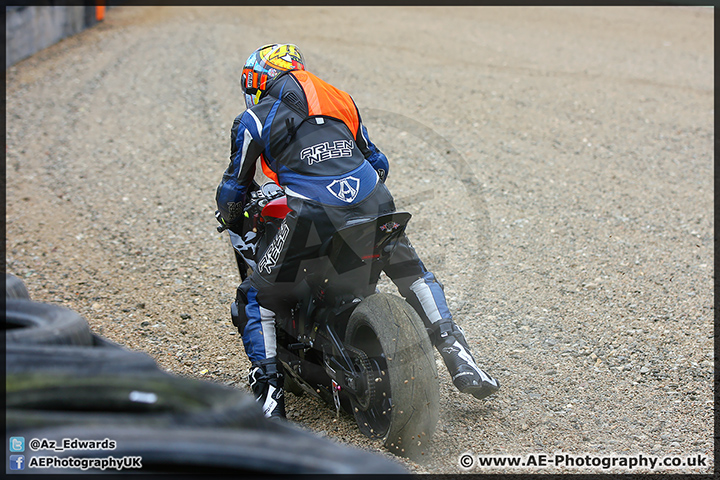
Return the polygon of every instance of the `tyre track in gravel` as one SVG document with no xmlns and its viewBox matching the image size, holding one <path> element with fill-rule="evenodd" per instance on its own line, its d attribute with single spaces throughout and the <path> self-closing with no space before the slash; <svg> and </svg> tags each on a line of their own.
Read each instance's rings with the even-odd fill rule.
<svg viewBox="0 0 720 480">
<path fill-rule="evenodd" d="M 501 393 L 482 403 L 456 393 L 441 364 L 441 417 L 433 448 L 424 464 L 405 462 L 410 471 L 440 473 L 593 473 L 601 469 L 461 469 L 459 455 L 553 453 L 594 454 L 707 455 L 710 467 L 675 472 L 711 473 L 713 460 L 713 187 L 714 119 L 713 12 L 700 7 L 555 8 L 117 7 L 109 10 L 103 23 L 40 52 L 6 70 L 6 269 L 24 279 L 33 299 L 65 305 L 87 318 L 94 332 L 151 355 L 168 371 L 244 388 L 248 364 L 227 312 L 238 278 L 226 238 L 214 233 L 214 191 L 227 162 L 231 120 L 244 109 L 237 78 L 246 56 L 260 44 L 275 41 L 297 42 L 314 72 L 355 96 L 372 138 L 391 160 L 389 184 L 401 207 L 411 211 L 410 238 L 429 268 L 443 281 L 449 303 L 481 362 L 503 382 Z M 338 441 L 381 452 L 380 443 L 364 438 L 350 420 L 310 399 L 288 396 L 289 419 Z"/>
</svg>

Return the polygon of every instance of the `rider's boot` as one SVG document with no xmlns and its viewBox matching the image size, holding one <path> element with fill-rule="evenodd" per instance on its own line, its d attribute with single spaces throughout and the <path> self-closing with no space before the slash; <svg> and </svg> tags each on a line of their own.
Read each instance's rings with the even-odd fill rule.
<svg viewBox="0 0 720 480">
<path fill-rule="evenodd" d="M 460 392 L 470 394 L 478 399 L 482 399 L 499 390 L 500 386 L 499 381 L 480 368 L 475 361 L 471 353 L 462 329 L 450 319 L 439 324 L 435 332 L 431 336 L 434 345 L 440 353 L 456 387 Z"/>
<path fill-rule="evenodd" d="M 256 399 L 261 405 L 265 416 L 272 419 L 279 418 L 285 418 L 285 404 L 283 384 L 283 375 L 279 368 L 275 357 L 257 362 L 253 362 L 249 376 L 249 384 Z"/>
</svg>

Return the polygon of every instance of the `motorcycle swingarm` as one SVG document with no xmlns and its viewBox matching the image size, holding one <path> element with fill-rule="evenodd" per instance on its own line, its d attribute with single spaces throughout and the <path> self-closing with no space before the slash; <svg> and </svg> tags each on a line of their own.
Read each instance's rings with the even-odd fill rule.
<svg viewBox="0 0 720 480">
<path fill-rule="evenodd" d="M 335 384 L 333 394 L 336 395 L 339 391 L 343 391 L 351 397 L 357 399 L 359 394 L 358 387 L 363 385 L 362 378 L 362 374 L 356 369 L 347 349 L 337 335 L 335 331 L 330 325 L 327 324 L 323 335 L 328 341 L 330 349 L 329 353 L 324 347 L 324 367 L 327 374 Z"/>
</svg>

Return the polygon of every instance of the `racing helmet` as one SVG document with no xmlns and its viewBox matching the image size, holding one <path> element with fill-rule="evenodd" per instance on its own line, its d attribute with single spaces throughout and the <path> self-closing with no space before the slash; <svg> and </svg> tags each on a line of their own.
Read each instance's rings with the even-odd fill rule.
<svg viewBox="0 0 720 480">
<path fill-rule="evenodd" d="M 263 92 L 267 90 L 272 80 L 282 72 L 292 70 L 305 70 L 303 55 L 295 44 L 268 44 L 254 51 L 248 58 L 243 68 L 241 79 L 242 87 L 245 97 L 247 107 L 249 108 L 257 104 Z"/>
</svg>

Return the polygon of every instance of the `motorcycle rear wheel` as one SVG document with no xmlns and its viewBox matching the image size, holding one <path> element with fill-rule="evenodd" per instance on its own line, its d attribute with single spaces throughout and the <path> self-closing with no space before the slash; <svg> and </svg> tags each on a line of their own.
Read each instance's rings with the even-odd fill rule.
<svg viewBox="0 0 720 480">
<path fill-rule="evenodd" d="M 439 417 L 439 387 L 434 352 L 422 321 L 414 310 L 402 299 L 394 295 L 378 293 L 365 298 L 353 312 L 348 322 L 345 339 L 346 343 L 366 353 L 370 370 L 368 375 L 370 387 L 374 387 L 369 406 L 364 407 L 351 399 L 353 413 L 361 432 L 372 438 L 382 438 L 386 448 L 394 454 L 418 460 L 426 454 Z"/>
</svg>

